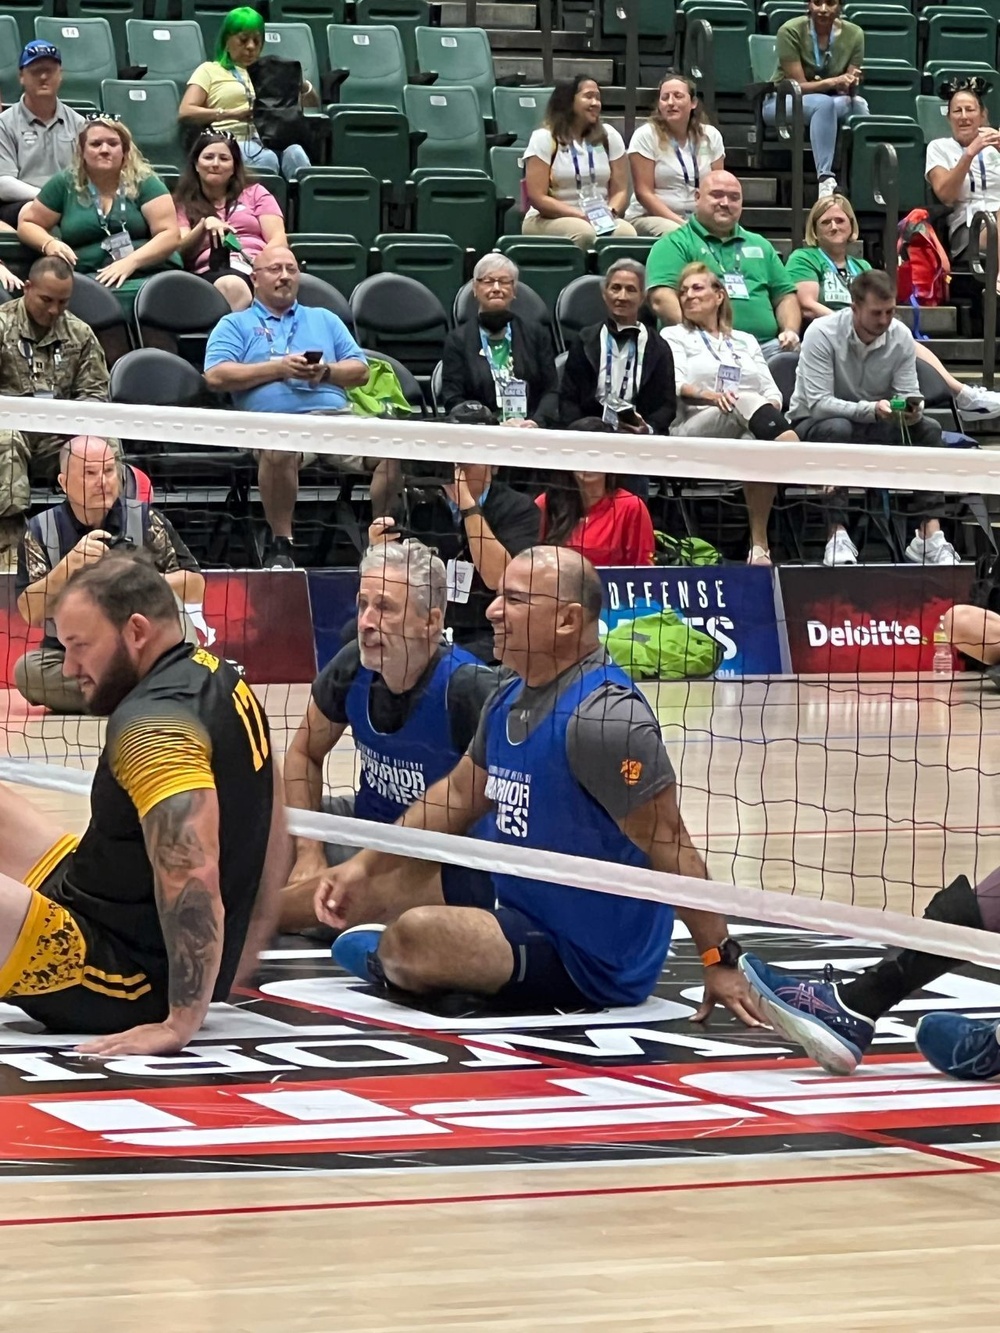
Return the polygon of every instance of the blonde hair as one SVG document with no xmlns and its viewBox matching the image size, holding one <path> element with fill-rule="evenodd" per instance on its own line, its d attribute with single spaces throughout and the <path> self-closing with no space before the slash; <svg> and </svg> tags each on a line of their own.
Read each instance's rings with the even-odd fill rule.
<svg viewBox="0 0 1000 1333">
<path fill-rule="evenodd" d="M 805 226 L 805 244 L 810 247 L 819 247 L 816 225 L 831 207 L 840 207 L 851 223 L 850 241 L 859 240 L 859 225 L 853 208 L 846 196 L 838 193 L 834 193 L 818 200 L 809 211 Z"/>
<path fill-rule="evenodd" d="M 679 295 L 686 279 L 693 276 L 703 276 L 707 277 L 713 289 L 722 293 L 722 300 L 718 308 L 718 319 L 720 330 L 726 333 L 731 333 L 733 326 L 733 317 L 730 299 L 723 283 L 718 277 L 708 266 L 701 262 L 693 262 L 686 265 L 678 276 L 676 289 Z"/>
<path fill-rule="evenodd" d="M 87 135 L 94 127 L 102 127 L 113 130 L 122 142 L 123 156 L 120 178 L 120 187 L 127 198 L 136 199 L 141 183 L 154 174 L 152 166 L 135 143 L 127 127 L 122 122 L 98 117 L 86 122 L 76 141 L 71 168 L 72 177 L 81 201 L 88 201 L 90 181 L 84 162 L 84 147 Z"/>
</svg>

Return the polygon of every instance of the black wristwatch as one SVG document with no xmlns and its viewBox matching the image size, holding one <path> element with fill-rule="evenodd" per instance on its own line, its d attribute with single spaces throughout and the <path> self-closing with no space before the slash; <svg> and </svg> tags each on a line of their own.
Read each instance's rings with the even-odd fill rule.
<svg viewBox="0 0 1000 1333">
<path fill-rule="evenodd" d="M 706 967 L 718 965 L 729 968 L 735 968 L 743 951 L 739 943 L 731 937 L 726 937 L 720 945 L 701 954 L 701 963 Z"/>
<path fill-rule="evenodd" d="M 464 519 L 475 514 L 482 514 L 482 509 L 480 503 L 477 502 L 472 505 L 459 511 L 460 516 Z"/>
</svg>

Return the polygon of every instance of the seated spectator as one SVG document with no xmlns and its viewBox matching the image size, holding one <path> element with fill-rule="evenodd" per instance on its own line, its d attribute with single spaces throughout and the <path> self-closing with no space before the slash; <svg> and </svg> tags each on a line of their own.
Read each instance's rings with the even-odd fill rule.
<svg viewBox="0 0 1000 1333">
<path fill-rule="evenodd" d="M 71 164 L 75 142 L 84 123 L 82 115 L 57 99 L 62 80 L 62 58 L 59 49 L 47 41 L 37 39 L 24 46 L 19 59 L 19 81 L 24 91 L 21 98 L 0 113 L 0 223 L 3 229 L 16 229 L 20 212 L 25 203 L 35 197 L 46 182 Z M 11 290 L 6 275 L 10 271 L 0 264 L 0 283 Z"/>
<path fill-rule="evenodd" d="M 494 663 L 494 637 L 485 613 L 512 558 L 539 541 L 540 514 L 532 499 L 496 478 L 494 467 L 478 462 L 452 468 L 429 463 L 425 478 L 414 477 L 404 490 L 399 518 L 376 518 L 369 530 L 370 543 L 398 540 L 401 528 L 423 543 L 436 549 L 446 564 L 448 606 L 444 622 L 456 644 L 486 663 Z M 478 403 L 467 403 L 449 413 L 447 423 L 466 426 L 497 425 L 499 421 Z"/>
<path fill-rule="evenodd" d="M 247 180 L 239 145 L 233 136 L 209 130 L 197 137 L 173 196 L 180 237 L 179 250 L 188 268 L 212 282 L 236 312 L 248 308 L 253 299 L 253 261 L 266 245 L 287 245 L 282 209 L 273 195 L 262 185 Z"/>
<path fill-rule="evenodd" d="M 669 348 L 640 320 L 645 276 L 643 266 L 632 259 L 616 260 L 603 279 L 602 290 L 609 317 L 602 323 L 585 328 L 570 346 L 560 386 L 559 413 L 562 424 L 568 426 L 582 418 L 598 417 L 622 433 L 668 435 L 676 408 L 673 366 Z"/>
<path fill-rule="evenodd" d="M 253 121 L 254 89 L 248 69 L 259 59 L 264 43 L 264 19 L 256 9 L 245 6 L 230 10 L 219 29 L 214 60 L 204 62 L 193 71 L 181 101 L 178 114 L 179 121 L 232 134 L 238 139 L 245 161 L 260 170 L 279 172 L 279 157 L 275 151 L 265 147 Z M 300 144 L 292 143 L 281 151 L 280 172 L 290 181 L 295 179 L 299 170 L 310 165 L 308 154 Z M 303 105 L 318 105 L 317 94 L 308 81 L 304 81 L 301 91 Z"/>
<path fill-rule="evenodd" d="M 722 281 L 703 263 L 688 264 L 680 275 L 678 294 L 684 322 L 661 331 L 672 352 L 679 408 L 679 422 L 674 431 L 676 435 L 793 441 L 798 439 L 782 412 L 782 395 L 769 370 L 758 342 L 753 336 L 733 329 L 732 307 Z M 743 483 L 750 528 L 749 565 L 769 565 L 768 520 L 777 489 L 772 483 Z"/>
<path fill-rule="evenodd" d="M 951 646 L 969 660 L 965 665 L 975 668 L 984 668 L 985 676 L 995 688 L 1000 689 L 1000 613 L 994 608 L 997 604 L 995 588 L 990 588 L 989 606 L 966 604 L 956 604 L 944 615 L 944 625 Z"/>
<path fill-rule="evenodd" d="M 840 18 L 840 0 L 808 0 L 807 14 L 782 23 L 777 35 L 778 67 L 773 80 L 792 79 L 801 86 L 803 115 L 808 128 L 821 197 L 836 192 L 837 184 L 833 170 L 838 128 L 850 115 L 869 115 L 868 104 L 856 93 L 863 79 L 864 33 L 862 27 Z M 771 94 L 763 104 L 764 124 L 774 125 L 776 116 L 776 94 Z"/>
<path fill-rule="evenodd" d="M 871 266 L 865 259 L 848 253 L 848 244 L 859 239 L 859 227 L 852 207 L 844 195 L 830 194 L 818 200 L 807 217 L 805 232 L 806 246 L 793 251 L 786 262 L 787 275 L 796 283 L 796 292 L 804 320 L 821 317 L 846 307 L 851 304 L 850 284 L 859 273 L 870 270 Z M 1000 415 L 1000 395 L 980 385 L 964 384 L 953 376 L 924 342 L 914 340 L 917 359 L 933 367 L 955 398 L 960 411 L 983 419 Z"/>
<path fill-rule="evenodd" d="M 955 260 L 970 260 L 970 226 L 975 213 L 983 209 L 997 215 L 1000 210 L 1000 130 L 989 126 L 989 113 L 985 98 L 991 87 L 979 76 L 960 78 L 940 86 L 939 94 L 946 103 L 951 136 L 931 140 L 926 148 L 925 176 L 937 199 L 950 209 L 948 224 L 950 253 Z"/>
<path fill-rule="evenodd" d="M 671 71 L 662 78 L 649 120 L 635 130 L 628 148 L 634 194 L 625 216 L 640 236 L 663 236 L 685 224 L 694 212 L 696 195 L 702 176 L 724 167 L 725 153 L 722 136 L 717 128 L 707 122 L 703 109 L 696 97 L 696 86 L 687 76 Z"/>
<path fill-rule="evenodd" d="M 652 565 L 655 547 L 653 527 L 647 506 L 640 497 L 618 486 L 616 477 L 602 472 L 574 472 L 570 474 L 557 474 L 536 501 L 542 515 L 541 543 L 572 548 L 599 567 Z M 572 424 L 575 430 L 601 429 L 600 419 L 585 420 Z"/>
<path fill-rule="evenodd" d="M 247 411 L 306 413 L 340 413 L 350 411 L 345 390 L 366 384 L 368 376 L 367 359 L 343 322 L 327 309 L 303 306 L 297 300 L 300 272 L 295 256 L 286 245 L 268 245 L 254 259 L 253 280 L 255 299 L 250 308 L 224 316 L 212 331 L 206 346 L 205 379 L 212 391 L 230 393 L 237 408 Z M 258 456 L 258 483 L 265 516 L 273 537 L 270 568 L 294 568 L 292 520 L 298 488 L 298 473 L 306 457 L 299 453 L 262 450 Z"/>
<path fill-rule="evenodd" d="M 0 394 L 9 397 L 36 397 L 66 400 L 107 401 L 109 378 L 104 354 L 92 328 L 67 310 L 73 288 L 72 269 L 62 258 L 52 256 L 34 260 L 22 296 L 0 306 Z M 33 464 L 54 465 L 64 438 L 4 428 L 0 432 L 0 571 L 11 568 L 25 527 L 24 515 L 30 504 L 30 471 Z"/>
<path fill-rule="evenodd" d="M 473 290 L 478 308 L 478 318 L 466 321 L 448 334 L 443 348 L 442 383 L 443 405 L 447 413 L 463 402 L 479 402 L 506 425 L 517 427 L 554 427 L 558 421 L 558 379 L 550 330 L 547 325 L 525 322 L 510 310 L 517 291 L 518 269 L 513 261 L 497 253 L 488 253 L 477 262 L 473 275 Z"/>
<path fill-rule="evenodd" d="M 628 168 L 624 142 L 617 130 L 601 122 L 601 91 L 595 80 L 582 74 L 556 85 L 545 110 L 542 127 L 531 134 L 524 156 L 526 194 L 530 206 L 521 225 L 524 235 L 568 237 L 583 250 L 593 249 L 597 235 L 635 236 L 635 229 L 623 219 L 629 196 Z"/>
<path fill-rule="evenodd" d="M 763 236 L 740 227 L 743 204 L 742 186 L 737 178 L 727 171 L 710 171 L 696 193 L 695 213 L 684 226 L 655 242 L 645 266 L 650 305 L 663 325 L 680 324 L 682 316 L 676 290 L 681 272 L 688 263 L 703 262 L 721 279 L 732 304 L 734 328 L 751 335 L 760 343 L 765 356 L 798 348 L 801 317 L 795 290 L 773 245 Z"/>
<path fill-rule="evenodd" d="M 89 118 L 78 136 L 72 165 L 49 180 L 21 212 L 17 233 L 24 244 L 44 255 L 59 256 L 79 272 L 89 275 L 115 292 L 127 318 L 131 318 L 136 293 L 148 276 L 180 263 L 175 251 L 180 236 L 169 192 L 135 144 L 127 127 L 116 117 L 100 115 Z M 51 233 L 57 226 L 61 236 L 57 239 Z"/>
<path fill-rule="evenodd" d="M 895 316 L 896 288 L 885 272 L 871 270 L 852 279 L 850 307 L 811 323 L 804 337 L 789 413 L 794 431 L 804 440 L 828 443 L 902 443 L 906 435 L 917 446 L 941 446 L 941 426 L 925 416 L 916 369 L 916 355 L 913 335 Z M 956 564 L 960 559 L 931 513 L 943 497 L 916 493 L 911 501 L 918 514 L 918 527 L 905 552 L 906 560 L 923 564 Z M 846 531 L 845 494 L 836 489 L 828 493 L 824 503 L 830 528 L 823 562 L 828 565 L 857 564 L 857 549 Z M 905 399 L 907 409 L 897 415 L 890 404 L 893 398 Z"/>
<path fill-rule="evenodd" d="M 117 548 L 145 548 L 186 611 L 201 611 L 205 582 L 199 567 L 166 518 L 148 504 L 123 495 L 121 466 L 107 439 L 78 435 L 61 447 L 58 479 L 67 499 L 31 517 L 19 549 L 16 588 L 18 610 L 29 626 L 45 628 L 41 648 L 27 653 L 14 664 L 15 687 L 29 703 L 65 713 L 87 712 L 78 679 L 62 675 L 64 652 L 49 614 L 56 596 L 71 575 Z M 197 641 L 190 617 L 186 617 L 187 639 Z"/>
<path fill-rule="evenodd" d="M 484 706 L 497 687 L 497 675 L 462 648 L 445 644 L 443 636 L 447 578 L 443 561 L 416 541 L 373 544 L 360 563 L 357 636 L 337 653 L 316 678 L 305 714 L 285 754 L 283 770 L 285 800 L 288 807 L 386 823 L 395 822 L 416 798 L 452 769 L 470 746 Z M 282 896 L 280 931 L 313 930 L 317 925 L 313 902 L 317 877 L 330 865 L 341 864 L 359 849 L 298 837 L 294 867 Z M 485 873 L 441 865 L 441 880 L 446 903 L 491 907 L 496 893 Z M 357 760 L 355 793 L 330 797 L 323 794 L 323 773 L 327 757 L 349 729 Z M 469 889 L 477 880 L 484 893 L 478 902 L 471 901 Z"/>
</svg>

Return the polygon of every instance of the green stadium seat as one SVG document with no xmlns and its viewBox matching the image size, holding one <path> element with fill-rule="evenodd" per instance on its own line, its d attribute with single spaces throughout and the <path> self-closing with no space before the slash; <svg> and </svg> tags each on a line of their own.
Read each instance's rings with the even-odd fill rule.
<svg viewBox="0 0 1000 1333">
<path fill-rule="evenodd" d="M 899 7 L 868 3 L 860 3 L 847 6 L 845 18 L 863 28 L 865 37 L 865 64 L 870 60 L 903 60 L 912 66 L 917 66 L 917 19 L 912 13 Z"/>
<path fill-rule="evenodd" d="M 873 115 L 869 117 L 850 117 L 844 134 L 845 150 L 848 166 L 846 181 L 848 195 L 857 213 L 884 213 L 884 207 L 874 199 L 873 170 L 875 155 L 880 143 L 889 143 L 895 148 L 899 162 L 900 212 L 904 213 L 925 203 L 925 145 L 923 132 L 917 122 L 908 118 Z"/>
<path fill-rule="evenodd" d="M 760 12 L 764 15 L 767 34 L 775 35 L 780 27 L 788 20 L 802 16 L 802 7 L 794 0 L 777 0 L 777 3 L 765 5 Z"/>
<path fill-rule="evenodd" d="M 331 24 L 342 24 L 345 20 L 345 0 L 270 0 L 270 23 L 306 23 L 312 32 L 314 46 L 322 72 L 327 69 L 327 46 L 326 29 Z"/>
<path fill-rule="evenodd" d="M 645 265 L 656 238 L 649 237 L 619 238 L 610 236 L 597 238 L 595 242 L 596 266 L 598 274 L 605 274 L 612 264 L 623 258 L 629 258 Z"/>
<path fill-rule="evenodd" d="M 330 25 L 326 28 L 330 71 L 347 71 L 347 77 L 339 85 L 339 99 L 342 103 L 387 105 L 403 111 L 403 91 L 407 81 L 406 59 L 400 34 L 394 27 L 382 25 Z"/>
<path fill-rule="evenodd" d="M 289 184 L 280 173 L 254 168 L 247 171 L 248 176 L 253 182 L 261 184 L 273 195 L 280 206 L 286 222 L 286 233 L 290 224 Z"/>
<path fill-rule="evenodd" d="M 496 235 L 496 188 L 491 178 L 484 173 L 472 172 L 438 172 L 429 169 L 415 173 L 412 190 L 414 201 L 414 228 L 423 234 L 447 234 L 462 247 L 482 254 L 492 248 Z"/>
<path fill-rule="evenodd" d="M 985 52 L 991 58 L 995 57 L 997 46 L 997 19 L 984 11 L 965 10 L 953 5 L 931 5 L 921 11 L 920 20 L 921 26 L 926 32 L 925 61 L 948 61 L 955 64 L 981 60 Z"/>
<path fill-rule="evenodd" d="M 939 97 L 922 95 L 916 98 L 916 118 L 924 134 L 925 142 L 930 143 L 933 139 L 951 137 L 951 128 L 947 116 L 947 105 Z"/>
<path fill-rule="evenodd" d="M 410 171 L 410 142 L 408 121 L 402 112 L 387 109 L 333 106 L 329 111 L 331 122 L 331 159 L 337 166 L 366 168 L 390 183 L 397 194 L 401 191 Z"/>
<path fill-rule="evenodd" d="M 436 73 L 435 87 L 471 86 L 476 89 L 482 114 L 485 119 L 492 119 L 494 89 L 496 84 L 491 47 L 486 32 L 480 28 L 452 28 L 419 26 L 415 34 L 419 70 L 424 74 Z"/>
<path fill-rule="evenodd" d="M 540 126 L 544 110 L 553 91 L 552 87 L 498 87 L 493 92 L 493 115 L 498 131 L 503 134 L 514 134 L 516 138 L 514 147 L 526 147 L 531 133 Z"/>
<path fill-rule="evenodd" d="M 381 230 L 381 181 L 366 170 L 334 167 L 312 167 L 300 172 L 297 180 L 298 202 L 296 217 L 296 230 L 315 233 L 327 232 L 353 236 L 365 247 L 371 247 L 375 237 Z"/>
<path fill-rule="evenodd" d="M 140 81 L 104 80 L 101 85 L 103 110 L 108 113 L 118 115 L 128 127 L 139 147 L 151 162 L 183 166 L 187 157 L 181 137 L 181 128 L 178 120 L 179 96 L 176 84 L 170 80 L 152 80 L 145 78 Z"/>
<path fill-rule="evenodd" d="M 20 98 L 22 91 L 19 80 L 18 62 L 21 46 L 20 35 L 16 19 L 10 14 L 2 14 L 0 18 L 0 96 L 5 106 L 12 103 Z"/>
<path fill-rule="evenodd" d="M 446 310 L 451 309 L 456 294 L 465 280 L 466 252 L 449 234 L 432 234 L 416 233 L 408 234 L 388 233 L 376 237 L 375 247 L 380 253 L 382 271 L 406 274 L 418 281 L 435 294 Z"/>
<path fill-rule="evenodd" d="M 985 95 L 985 101 L 989 110 L 991 123 L 995 126 L 1000 124 L 1000 73 L 988 63 L 967 61 L 960 63 L 945 61 L 926 61 L 923 70 L 925 84 L 929 84 L 935 94 L 940 84 L 956 78 L 978 75 L 989 85 L 989 90 Z"/>
<path fill-rule="evenodd" d="M 294 233 L 288 236 L 289 244 L 303 270 L 335 287 L 348 301 L 355 286 L 367 276 L 368 264 L 368 250 L 354 236 L 319 233 Z"/>
<path fill-rule="evenodd" d="M 768 34 L 752 34 L 748 40 L 748 45 L 751 68 L 752 82 L 756 84 L 771 83 L 777 66 L 776 37 Z"/>
<path fill-rule="evenodd" d="M 712 56 L 714 64 L 716 93 L 743 93 L 752 80 L 749 55 L 748 38 L 755 32 L 756 16 L 747 4 L 735 3 L 724 4 L 714 0 L 695 0 L 683 7 L 689 32 L 691 24 L 698 19 L 706 20 L 712 27 Z M 684 52 L 684 69 L 689 73 L 692 59 L 692 44 L 687 37 Z"/>
<path fill-rule="evenodd" d="M 920 93 L 921 83 L 920 72 L 903 61 L 890 60 L 870 61 L 866 58 L 864 64 L 864 78 L 862 86 L 862 94 L 874 116 L 912 116 L 916 97 Z"/>
<path fill-rule="evenodd" d="M 640 38 L 663 39 L 673 39 L 675 31 L 675 0 L 638 0 L 637 11 L 638 34 Z M 620 0 L 603 0 L 600 10 L 601 33 L 605 37 L 620 37 L 625 35 L 625 23 L 620 14 Z"/>
<path fill-rule="evenodd" d="M 166 187 L 172 195 L 175 191 L 180 178 L 180 170 L 172 164 L 162 164 L 152 163 L 153 169 L 156 176 Z"/>
<path fill-rule="evenodd" d="M 303 22 L 277 23 L 268 22 L 265 30 L 262 54 L 299 62 L 302 68 L 303 79 L 311 83 L 318 95 L 320 90 L 320 70 L 319 61 L 310 26 Z"/>
<path fill-rule="evenodd" d="M 184 20 L 193 20 L 198 23 L 202 31 L 208 57 L 213 59 L 218 32 L 226 15 L 233 6 L 232 0 L 181 0 L 181 9 L 180 18 Z"/>
<path fill-rule="evenodd" d="M 63 78 L 60 96 L 67 101 L 73 99 L 85 100 L 99 107 L 101 103 L 101 84 L 104 79 L 117 79 L 118 65 L 111 28 L 106 18 L 100 17 L 69 19 L 37 17 L 35 21 L 35 36 L 57 46 L 62 56 L 63 66 Z"/>
<path fill-rule="evenodd" d="M 523 172 L 522 149 L 517 147 L 493 147 L 489 149 L 490 172 L 496 188 L 498 209 L 502 211 L 498 221 L 500 234 L 513 234 L 520 230 L 523 218 L 520 201 Z"/>
<path fill-rule="evenodd" d="M 15 45 L 18 55 L 22 47 L 35 37 L 34 21 L 37 17 L 44 16 L 52 17 L 54 13 L 54 0 L 8 0 L 3 7 L 5 13 L 15 19 L 18 33 Z"/>
<path fill-rule="evenodd" d="M 201 28 L 193 20 L 172 22 L 129 18 L 126 24 L 127 34 L 128 62 L 133 65 L 146 67 L 148 79 L 171 79 L 182 95 L 192 71 L 207 58 Z"/>
<path fill-rule="evenodd" d="M 68 19 L 95 18 L 103 18 L 107 20 L 112 34 L 117 65 L 123 68 L 127 63 L 127 40 L 126 27 L 128 18 L 135 12 L 132 0 L 65 0 L 66 15 Z"/>
<path fill-rule="evenodd" d="M 416 150 L 416 165 L 424 167 L 486 168 L 486 147 L 484 126 L 476 90 L 471 87 L 457 87 L 437 89 L 432 86 L 407 85 L 404 90 L 404 107 L 412 132 L 425 135 Z"/>
<path fill-rule="evenodd" d="M 585 273 L 586 254 L 570 240 L 563 238 L 549 238 L 514 236 L 501 236 L 495 247 L 518 265 L 521 279 L 544 300 L 550 312 L 554 312 L 559 293 L 567 284 Z"/>
<path fill-rule="evenodd" d="M 416 46 L 416 29 L 420 26 L 428 26 L 430 22 L 430 5 L 428 0 L 356 0 L 356 20 L 358 24 L 365 25 L 389 24 L 398 29 L 402 42 L 408 71 L 415 74 L 418 69 Z"/>
</svg>

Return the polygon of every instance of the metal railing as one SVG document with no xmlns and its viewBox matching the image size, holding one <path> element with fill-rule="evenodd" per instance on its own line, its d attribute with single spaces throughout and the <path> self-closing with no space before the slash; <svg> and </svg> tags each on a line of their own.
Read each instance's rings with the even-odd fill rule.
<svg viewBox="0 0 1000 1333">
<path fill-rule="evenodd" d="M 626 144 L 630 142 L 635 127 L 638 85 L 640 80 L 638 0 L 617 0 L 616 15 L 623 22 L 625 29 L 625 69 L 624 136 Z"/>
<path fill-rule="evenodd" d="M 717 122 L 714 59 L 714 36 L 711 24 L 707 19 L 698 18 L 690 22 L 687 28 L 684 46 L 684 68 L 701 90 L 701 101 L 708 119 L 713 124 Z"/>
<path fill-rule="evenodd" d="M 791 178 L 791 234 L 792 248 L 797 249 L 803 245 L 805 216 L 804 201 L 804 126 L 801 88 L 797 81 L 783 78 L 775 87 L 775 128 L 780 139 L 790 143 L 792 163 Z"/>
<path fill-rule="evenodd" d="M 538 19 L 540 31 L 540 51 L 542 62 L 542 82 L 545 87 L 553 84 L 553 7 L 552 0 L 538 0 Z"/>
<path fill-rule="evenodd" d="M 997 317 L 998 235 L 995 216 L 991 212 L 977 211 L 971 221 L 971 236 L 976 240 L 970 250 L 970 261 L 973 274 L 983 282 L 983 377 L 986 387 L 991 390 L 994 386 L 997 341 L 996 322 Z"/>
<path fill-rule="evenodd" d="M 900 214 L 899 163 L 895 147 L 891 144 L 883 142 L 877 145 L 873 161 L 872 178 L 873 199 L 883 207 L 885 215 L 882 246 L 883 252 L 883 268 L 894 284 L 896 280 L 898 223 Z"/>
</svg>

